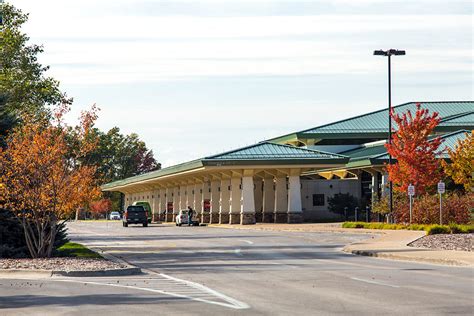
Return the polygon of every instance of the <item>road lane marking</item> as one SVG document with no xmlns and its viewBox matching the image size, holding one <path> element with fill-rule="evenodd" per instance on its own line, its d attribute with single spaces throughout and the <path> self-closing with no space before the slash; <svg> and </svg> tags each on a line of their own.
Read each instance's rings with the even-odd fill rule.
<svg viewBox="0 0 474 316">
<path fill-rule="evenodd" d="M 254 242 L 247 240 L 239 240 L 246 243 L 250 245 L 253 245 L 254 243 Z"/>
<path fill-rule="evenodd" d="M 351 277 L 352 280 L 354 280 L 371 284 L 373 284 L 385 286 L 396 288 L 399 288 L 400 286 L 389 284 L 381 282 L 380 282 L 369 280 L 362 279 L 354 277 Z"/>
<path fill-rule="evenodd" d="M 167 288 L 167 284 L 160 289 L 144 287 L 135 285 L 130 285 L 115 283 L 103 283 L 99 282 L 65 279 L 58 279 L 53 281 L 58 282 L 65 282 L 83 284 L 88 284 L 101 286 L 105 286 L 130 289 L 155 293 L 181 298 L 224 307 L 235 309 L 248 309 L 250 306 L 245 303 L 232 298 L 226 295 L 197 283 L 172 277 L 164 274 L 159 274 L 157 278 L 146 280 L 151 281 L 171 280 L 175 282 L 175 285 L 182 285 L 181 289 L 175 287 L 173 288 Z M 216 298 L 221 301 L 215 300 Z"/>
</svg>

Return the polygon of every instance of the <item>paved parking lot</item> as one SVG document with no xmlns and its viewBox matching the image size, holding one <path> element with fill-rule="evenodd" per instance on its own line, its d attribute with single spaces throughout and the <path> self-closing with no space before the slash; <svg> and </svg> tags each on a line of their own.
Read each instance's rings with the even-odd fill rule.
<svg viewBox="0 0 474 316">
<path fill-rule="evenodd" d="M 474 269 L 392 261 L 349 255 L 339 250 L 348 243 L 372 237 L 366 234 L 291 232 L 271 232 L 202 227 L 177 227 L 169 225 L 133 226 L 124 229 L 119 222 L 78 222 L 69 225 L 72 240 L 91 246 L 98 247 L 144 269 L 146 275 L 115 278 L 65 278 L 42 280 L 0 280 L 0 314 L 57 314 L 98 315 L 113 310 L 114 314 L 144 314 L 211 315 L 234 314 L 263 315 L 327 315 L 331 314 L 370 315 L 390 314 L 409 315 L 439 315 L 456 314 L 469 315 L 473 313 L 473 285 Z"/>
</svg>

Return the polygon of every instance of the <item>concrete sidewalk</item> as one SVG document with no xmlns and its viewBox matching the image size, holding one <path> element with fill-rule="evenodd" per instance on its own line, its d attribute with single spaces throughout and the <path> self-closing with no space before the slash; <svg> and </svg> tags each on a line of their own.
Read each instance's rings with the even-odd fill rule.
<svg viewBox="0 0 474 316">
<path fill-rule="evenodd" d="M 354 254 L 390 259 L 421 262 L 437 264 L 474 267 L 474 253 L 466 251 L 442 250 L 435 250 L 424 248 L 409 247 L 408 244 L 426 235 L 425 231 L 392 230 L 352 229 L 341 228 L 341 223 L 319 223 L 297 224 L 271 224 L 259 223 L 255 225 L 208 225 L 213 227 L 253 230 L 299 232 L 327 232 L 356 233 L 376 235 L 376 237 L 348 245 L 344 247 L 343 251 Z"/>
</svg>

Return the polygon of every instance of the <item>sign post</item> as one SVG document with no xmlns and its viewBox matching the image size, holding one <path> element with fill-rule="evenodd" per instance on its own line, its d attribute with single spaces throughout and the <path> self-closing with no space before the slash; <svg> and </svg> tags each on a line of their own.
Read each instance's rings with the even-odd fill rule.
<svg viewBox="0 0 474 316">
<path fill-rule="evenodd" d="M 442 194 L 446 193 L 445 192 L 445 183 L 440 180 L 440 181 L 437 186 L 439 195 L 439 200 L 440 218 L 440 225 L 442 225 Z"/>
<path fill-rule="evenodd" d="M 409 203 L 409 216 L 410 216 L 409 221 L 410 225 L 412 222 L 412 201 L 413 197 L 415 194 L 415 187 L 411 184 L 410 183 L 408 187 Z"/>
</svg>

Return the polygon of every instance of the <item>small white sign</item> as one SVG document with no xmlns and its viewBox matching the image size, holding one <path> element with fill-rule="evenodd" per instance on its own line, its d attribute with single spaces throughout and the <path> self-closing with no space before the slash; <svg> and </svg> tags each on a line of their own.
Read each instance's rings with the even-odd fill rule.
<svg viewBox="0 0 474 316">
<path fill-rule="evenodd" d="M 410 184 L 408 187 L 408 195 L 410 196 L 414 196 L 415 194 L 415 188 L 414 186 Z"/>
<path fill-rule="evenodd" d="M 442 194 L 445 193 L 445 183 L 441 181 L 440 181 L 437 186 L 438 190 L 438 193 Z"/>
</svg>

